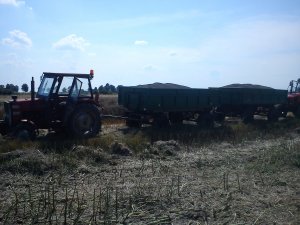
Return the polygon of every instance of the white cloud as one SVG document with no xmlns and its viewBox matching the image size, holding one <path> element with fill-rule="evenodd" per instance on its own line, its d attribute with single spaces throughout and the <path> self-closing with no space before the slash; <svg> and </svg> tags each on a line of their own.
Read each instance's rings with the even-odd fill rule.
<svg viewBox="0 0 300 225">
<path fill-rule="evenodd" d="M 149 45 L 148 44 L 148 42 L 144 40 L 136 40 L 134 43 L 134 45 L 141 46 Z"/>
<path fill-rule="evenodd" d="M 71 34 L 61 39 L 53 44 L 53 48 L 60 50 L 77 50 L 84 51 L 87 46 L 89 46 L 89 44 L 83 37 L 79 37 L 75 34 Z"/>
<path fill-rule="evenodd" d="M 25 4 L 25 1 L 11 0 L 0 0 L 0 4 L 12 5 L 13 6 L 17 7 Z"/>
<path fill-rule="evenodd" d="M 5 38 L 2 39 L 2 44 L 10 46 L 14 48 L 28 48 L 32 47 L 32 42 L 31 40 L 26 33 L 18 30 L 13 30 L 9 32 L 9 37 Z"/>
</svg>

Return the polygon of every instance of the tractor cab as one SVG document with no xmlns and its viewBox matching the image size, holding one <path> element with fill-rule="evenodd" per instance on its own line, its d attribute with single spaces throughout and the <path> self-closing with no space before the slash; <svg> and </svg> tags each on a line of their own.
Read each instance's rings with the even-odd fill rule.
<svg viewBox="0 0 300 225">
<path fill-rule="evenodd" d="M 49 101 L 79 101 L 77 100 L 85 101 L 93 98 L 93 94 L 91 84 L 91 80 L 93 77 L 93 71 L 89 74 L 78 74 L 56 73 L 49 73 L 44 72 L 41 78 L 41 83 L 36 94 L 36 98 L 45 100 Z"/>
</svg>

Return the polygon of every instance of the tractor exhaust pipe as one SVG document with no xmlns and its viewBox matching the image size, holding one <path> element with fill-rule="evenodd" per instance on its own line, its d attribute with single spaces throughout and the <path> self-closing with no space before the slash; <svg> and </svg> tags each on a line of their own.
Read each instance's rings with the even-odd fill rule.
<svg viewBox="0 0 300 225">
<path fill-rule="evenodd" d="M 34 101 L 35 97 L 35 84 L 34 79 L 32 76 L 31 85 L 31 101 Z"/>
</svg>

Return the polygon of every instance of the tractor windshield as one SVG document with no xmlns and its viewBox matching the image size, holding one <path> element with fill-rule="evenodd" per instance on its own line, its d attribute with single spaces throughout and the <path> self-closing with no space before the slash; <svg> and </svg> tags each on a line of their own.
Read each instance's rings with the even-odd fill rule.
<svg viewBox="0 0 300 225">
<path fill-rule="evenodd" d="M 48 97 L 51 92 L 51 90 L 54 80 L 54 78 L 50 77 L 44 77 L 42 81 L 38 90 L 37 96 L 40 97 Z"/>
</svg>

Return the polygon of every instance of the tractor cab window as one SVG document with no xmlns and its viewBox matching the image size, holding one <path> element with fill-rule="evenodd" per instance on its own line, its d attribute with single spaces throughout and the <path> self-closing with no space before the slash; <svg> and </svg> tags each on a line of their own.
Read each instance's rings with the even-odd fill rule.
<svg viewBox="0 0 300 225">
<path fill-rule="evenodd" d="M 63 77 L 61 81 L 61 84 L 57 93 L 59 94 L 57 95 L 66 95 L 66 97 L 69 93 L 74 79 L 73 77 Z"/>
<path fill-rule="evenodd" d="M 72 98 L 76 99 L 79 95 L 81 89 L 82 83 L 79 79 L 75 79 L 74 81 L 70 95 Z"/>
<path fill-rule="evenodd" d="M 300 85 L 299 81 L 291 81 L 289 87 L 289 91 L 288 89 L 289 93 L 299 93 L 300 91 Z"/>
<path fill-rule="evenodd" d="M 80 81 L 82 85 L 81 84 L 80 94 L 79 92 L 79 97 L 91 97 L 91 92 L 89 82 L 90 81 L 86 78 L 79 78 Z"/>
<path fill-rule="evenodd" d="M 40 86 L 38 90 L 37 96 L 42 97 L 48 97 L 51 92 L 51 90 L 54 80 L 54 78 L 50 77 L 44 77 Z"/>
</svg>

